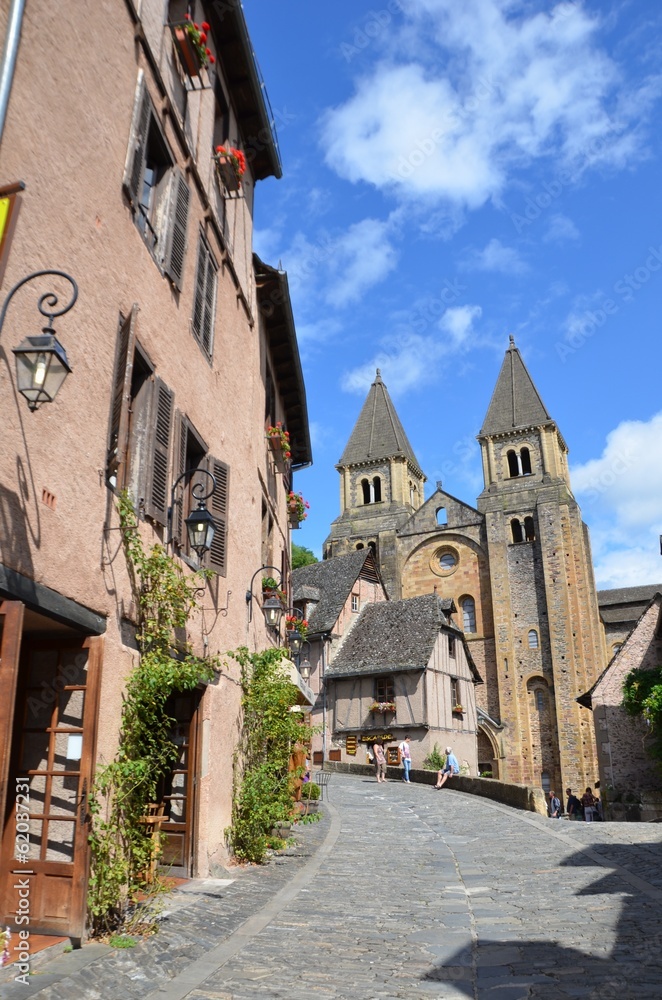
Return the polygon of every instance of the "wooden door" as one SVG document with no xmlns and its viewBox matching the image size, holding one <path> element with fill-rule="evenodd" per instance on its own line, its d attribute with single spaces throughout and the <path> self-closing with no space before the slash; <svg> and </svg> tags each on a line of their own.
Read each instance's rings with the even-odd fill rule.
<svg viewBox="0 0 662 1000">
<path fill-rule="evenodd" d="M 13 806 L 14 789 L 8 790 L 12 731 L 22 632 L 24 605 L 17 601 L 0 601 L 0 690 L 2 694 L 0 698 L 0 817 L 4 817 L 8 798 Z"/>
<path fill-rule="evenodd" d="M 79 940 L 84 936 L 89 852 L 88 840 L 89 828 L 88 797 L 93 775 L 97 725 L 102 638 L 96 637 L 76 641 L 30 642 L 24 638 L 18 684 L 10 769 L 10 788 L 17 791 L 15 803 L 8 796 L 0 855 L 0 908 L 2 921 L 17 927 L 16 912 L 28 909 L 31 931 L 63 934 Z"/>
<path fill-rule="evenodd" d="M 170 734 L 179 751 L 178 759 L 170 775 L 161 782 L 158 799 L 164 806 L 164 821 L 161 827 L 162 865 L 173 875 L 181 877 L 192 877 L 194 861 L 194 826 L 196 811 L 197 769 L 197 710 L 202 694 L 196 691 L 173 694 L 166 704 L 166 711 L 175 721 Z"/>
</svg>

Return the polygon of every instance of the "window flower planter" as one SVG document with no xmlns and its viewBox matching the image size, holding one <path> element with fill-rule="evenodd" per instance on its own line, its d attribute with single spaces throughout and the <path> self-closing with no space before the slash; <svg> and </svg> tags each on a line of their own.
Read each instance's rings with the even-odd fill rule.
<svg viewBox="0 0 662 1000">
<path fill-rule="evenodd" d="M 299 528 L 303 520 L 306 519 L 308 510 L 310 505 L 303 497 L 301 493 L 290 492 L 288 496 L 288 515 L 291 528 Z"/>
<path fill-rule="evenodd" d="M 213 157 L 218 177 L 222 185 L 229 194 L 239 193 L 242 183 L 242 177 L 246 169 L 246 160 L 242 151 L 234 147 L 228 146 L 217 146 Z"/>
<path fill-rule="evenodd" d="M 453 714 L 457 714 L 460 715 L 464 714 L 464 709 L 462 705 L 458 704 L 457 704 L 453 706 L 452 710 Z"/>
<path fill-rule="evenodd" d="M 210 29 L 209 23 L 204 22 L 200 25 L 190 20 L 190 15 L 186 14 L 186 20 L 190 22 L 172 26 L 173 35 L 184 70 L 191 79 L 200 76 L 200 70 L 215 62 L 215 58 L 206 44 L 207 40 L 207 33 Z"/>
<path fill-rule="evenodd" d="M 286 631 L 296 631 L 304 640 L 307 636 L 308 626 L 308 621 L 293 615 L 286 615 Z"/>
<path fill-rule="evenodd" d="M 275 426 L 270 426 L 267 430 L 267 439 L 272 452 L 277 471 L 281 473 L 285 473 L 291 459 L 291 448 L 289 438 L 289 433 L 283 429 L 282 425 L 279 421 Z"/>
<path fill-rule="evenodd" d="M 380 713 L 384 714 L 388 712 L 395 714 L 396 706 L 394 702 L 375 702 L 370 707 L 369 711 L 373 713 Z"/>
</svg>

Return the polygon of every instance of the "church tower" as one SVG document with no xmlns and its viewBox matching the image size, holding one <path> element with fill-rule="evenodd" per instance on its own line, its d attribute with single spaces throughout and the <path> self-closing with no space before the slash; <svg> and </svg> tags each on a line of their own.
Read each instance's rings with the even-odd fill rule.
<svg viewBox="0 0 662 1000">
<path fill-rule="evenodd" d="M 324 547 L 324 559 L 369 547 L 373 549 L 390 598 L 397 599 L 401 596 L 400 568 L 396 535 L 397 531 L 423 503 L 423 491 L 426 478 L 421 470 L 378 369 L 376 376 L 348 442 L 336 467 L 340 474 L 340 515 L 333 523 Z"/>
<path fill-rule="evenodd" d="M 511 336 L 509 345 L 479 437 L 485 486 L 476 505 L 484 516 L 489 567 L 500 721 L 504 724 L 505 780 L 549 787 L 561 792 L 568 786 L 582 789 L 595 781 L 597 770 L 591 713 L 577 705 L 576 698 L 592 686 L 607 660 L 598 611 L 588 533 L 571 490 L 567 460 L 568 448 L 557 426 L 546 409 Z"/>
</svg>

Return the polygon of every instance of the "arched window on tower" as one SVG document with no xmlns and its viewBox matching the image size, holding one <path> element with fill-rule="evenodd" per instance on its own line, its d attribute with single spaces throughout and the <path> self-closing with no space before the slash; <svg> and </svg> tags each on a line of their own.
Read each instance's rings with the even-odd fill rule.
<svg viewBox="0 0 662 1000">
<path fill-rule="evenodd" d="M 473 598 L 468 596 L 461 600 L 461 606 L 463 618 L 463 629 L 465 633 L 476 633 L 476 625 L 475 602 Z"/>
<path fill-rule="evenodd" d="M 551 781 L 549 773 L 546 771 L 541 772 L 541 784 L 543 789 L 547 794 L 551 789 Z"/>
<path fill-rule="evenodd" d="M 520 453 L 521 461 L 521 470 L 523 475 L 531 474 L 532 470 L 531 465 L 530 452 L 527 447 L 522 448 Z"/>
<path fill-rule="evenodd" d="M 517 453 L 512 449 L 507 452 L 507 457 L 510 478 L 518 477 L 520 475 L 520 471 Z"/>
<path fill-rule="evenodd" d="M 371 540 L 368 544 L 368 546 L 373 555 L 376 559 L 376 542 Z"/>
<path fill-rule="evenodd" d="M 356 544 L 356 550 L 360 550 L 364 549 L 365 545 L 361 542 L 360 542 Z"/>
<path fill-rule="evenodd" d="M 375 476 L 373 479 L 373 502 L 381 502 L 382 498 L 381 485 L 381 480 L 379 476 Z"/>
<path fill-rule="evenodd" d="M 522 525 L 519 519 L 515 518 L 511 520 L 511 524 L 512 538 L 514 543 L 522 542 L 524 540 L 523 536 Z"/>
<path fill-rule="evenodd" d="M 439 526 L 447 526 L 448 522 L 446 508 L 444 507 L 439 507 L 436 512 L 436 521 Z"/>
<path fill-rule="evenodd" d="M 528 642 L 529 648 L 536 649 L 539 647 L 539 640 L 537 631 L 535 629 L 531 629 L 528 633 Z"/>
<path fill-rule="evenodd" d="M 524 520 L 524 525 L 525 541 L 535 541 L 535 529 L 534 520 L 532 516 L 527 516 Z"/>
<path fill-rule="evenodd" d="M 539 687 L 535 692 L 535 702 L 536 708 L 538 712 L 543 712 L 545 708 L 545 698 L 544 693 Z"/>
<path fill-rule="evenodd" d="M 361 480 L 361 484 L 363 496 L 363 503 L 368 505 L 371 501 L 371 495 L 370 484 L 368 479 Z"/>
</svg>

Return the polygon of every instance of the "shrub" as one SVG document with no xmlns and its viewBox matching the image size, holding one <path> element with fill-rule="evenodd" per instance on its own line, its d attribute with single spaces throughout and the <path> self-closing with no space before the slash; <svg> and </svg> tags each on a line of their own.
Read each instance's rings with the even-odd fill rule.
<svg viewBox="0 0 662 1000">
<path fill-rule="evenodd" d="M 438 770 L 442 769 L 446 761 L 446 755 L 442 753 L 437 743 L 435 743 L 433 748 L 423 762 L 423 768 L 430 770 Z"/>
<path fill-rule="evenodd" d="M 315 781 L 310 781 L 303 784 L 301 792 L 302 796 L 302 799 L 317 800 L 320 798 L 320 787 Z"/>
</svg>

